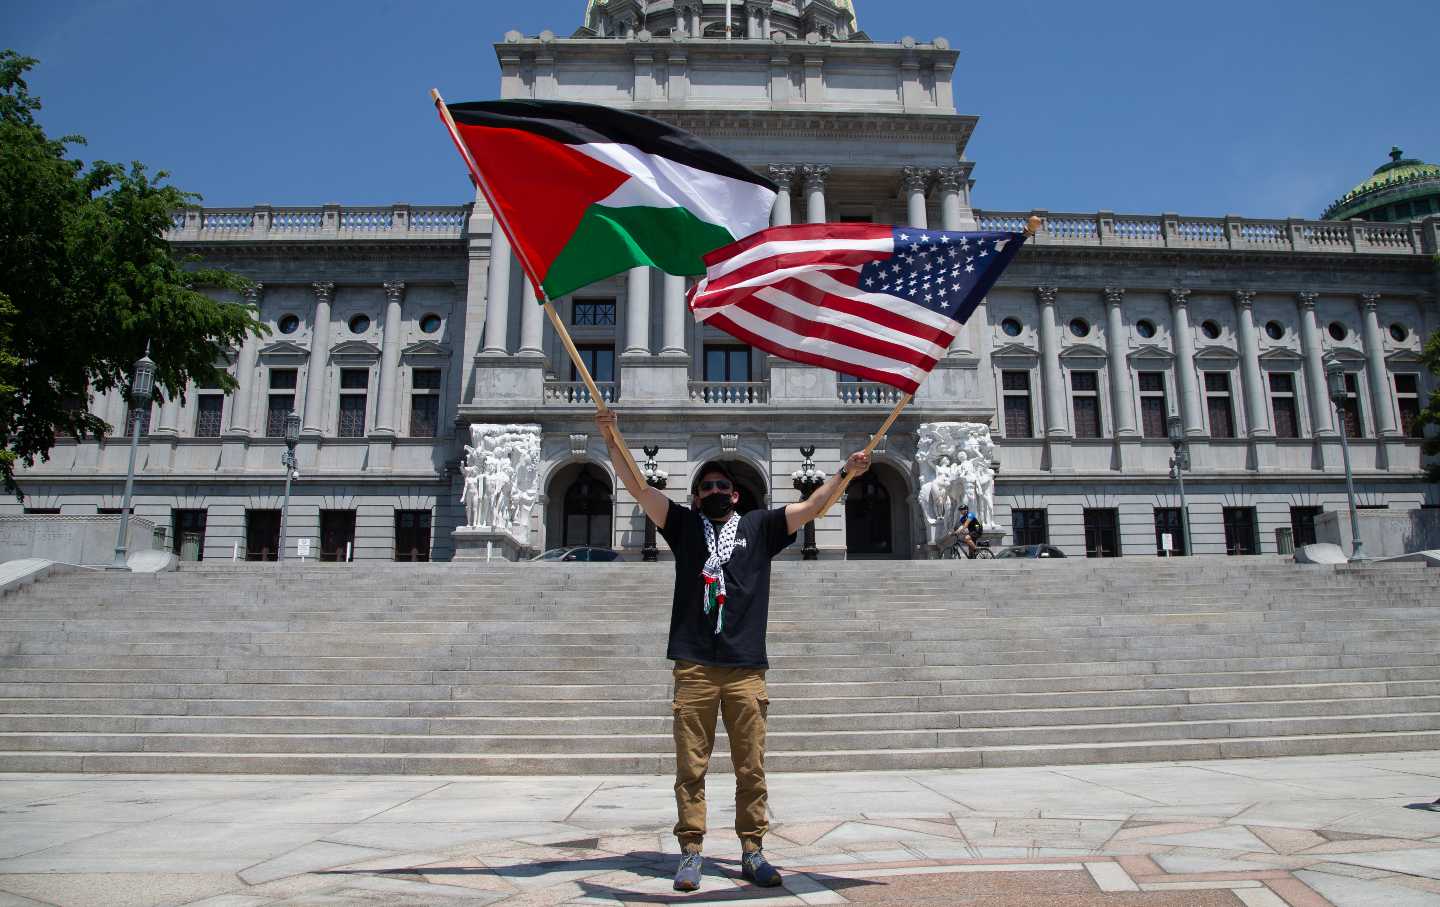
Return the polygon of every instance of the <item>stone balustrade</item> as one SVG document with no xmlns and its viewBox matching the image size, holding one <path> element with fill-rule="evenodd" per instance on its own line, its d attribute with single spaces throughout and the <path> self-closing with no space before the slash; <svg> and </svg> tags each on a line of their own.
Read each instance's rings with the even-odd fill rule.
<svg viewBox="0 0 1440 907">
<path fill-rule="evenodd" d="M 589 406 L 593 405 L 593 398 L 586 384 L 582 381 L 547 381 L 544 386 L 544 401 L 546 405 L 578 405 Z M 613 404 L 619 397 L 619 382 L 596 381 L 596 385 L 604 402 Z"/>
<path fill-rule="evenodd" d="M 1110 246 L 1188 249 L 1215 249 L 1376 254 L 1432 254 L 1440 250 L 1440 217 L 1402 223 L 1374 223 L 1359 221 L 1316 221 L 1293 219 L 1256 219 L 1237 217 L 1189 217 L 1173 214 L 1149 215 L 1119 215 L 1104 211 L 1093 214 L 1052 213 L 1044 211 L 1010 212 L 976 210 L 976 218 L 981 230 L 1021 231 L 1031 214 L 1045 218 L 1045 229 L 1029 242 L 1036 246 Z"/>
<path fill-rule="evenodd" d="M 752 382 L 717 381 L 693 381 L 689 381 L 689 396 L 692 401 L 705 404 L 744 405 L 763 404 L 767 402 L 769 393 L 769 383 L 764 381 Z"/>
<path fill-rule="evenodd" d="M 174 242 L 212 241 L 297 240 L 459 238 L 463 236 L 471 205 L 435 206 L 414 206 L 398 204 L 390 206 L 347 206 L 275 207 L 264 205 L 245 208 L 194 208 L 174 213 L 167 239 Z"/>
<path fill-rule="evenodd" d="M 837 383 L 837 396 L 841 403 L 855 405 L 893 405 L 898 402 L 902 395 L 900 391 L 893 387 L 879 382 L 864 382 L 842 381 Z"/>
</svg>

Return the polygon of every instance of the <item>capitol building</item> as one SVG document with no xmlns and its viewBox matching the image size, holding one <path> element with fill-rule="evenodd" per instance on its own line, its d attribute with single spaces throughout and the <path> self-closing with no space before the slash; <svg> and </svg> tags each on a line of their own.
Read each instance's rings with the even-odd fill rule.
<svg viewBox="0 0 1440 907">
<path fill-rule="evenodd" d="M 1019 230 L 1033 213 L 1045 219 L 877 450 L 876 465 L 815 528 L 821 558 L 927 557 L 915 446 L 923 422 L 986 422 L 996 449 L 995 526 L 1008 543 L 1050 543 L 1073 557 L 1156 556 L 1167 535 L 1176 554 L 1276 554 L 1278 528 L 1312 542 L 1318 515 L 1347 507 L 1339 429 L 1346 430 L 1360 507 L 1403 511 L 1440 505 L 1412 424 L 1434 383 L 1419 359 L 1424 339 L 1440 327 L 1440 168 L 1395 153 L 1318 219 L 989 210 L 965 147 L 979 123 L 954 75 L 958 52 L 943 38 L 882 43 L 849 0 L 591 0 L 562 33 L 508 34 L 496 45 L 502 98 L 571 99 L 637 110 L 693 132 L 780 185 L 773 222 L 861 221 L 950 230 Z M 589 397 L 482 200 L 450 206 L 200 208 L 178 213 L 170 237 L 177 251 L 254 281 L 245 296 L 272 332 L 223 353 L 239 390 L 197 387 L 142 414 L 134 513 L 167 528 L 167 544 L 187 559 L 275 559 L 284 486 L 284 416 L 295 410 L 302 421 L 286 548 L 330 560 L 451 560 L 464 515 L 462 462 L 473 424 L 538 425 L 541 448 L 529 546 L 607 545 L 638 561 L 646 521 L 611 470 Z M 639 268 L 554 301 L 639 461 L 653 460 L 681 500 L 699 463 L 715 458 L 733 465 L 746 506 L 779 506 L 799 499 L 791 480 L 806 447 L 826 473 L 866 442 L 899 397 L 893 389 L 768 356 L 692 319 L 685 305 L 686 280 Z M 118 510 L 128 463 L 127 402 L 117 391 L 90 403 L 117 431 L 103 441 L 59 440 L 50 460 L 20 472 L 27 512 L 85 515 Z M 1166 425 L 1178 416 L 1191 461 L 1184 477 L 1194 538 L 1186 545 Z M 1338 408 L 1327 394 L 1326 368 L 1342 366 L 1348 395 Z M 492 86 L 469 86 L 452 101 L 496 95 Z M 440 124 L 424 140 L 449 144 Z"/>
</svg>

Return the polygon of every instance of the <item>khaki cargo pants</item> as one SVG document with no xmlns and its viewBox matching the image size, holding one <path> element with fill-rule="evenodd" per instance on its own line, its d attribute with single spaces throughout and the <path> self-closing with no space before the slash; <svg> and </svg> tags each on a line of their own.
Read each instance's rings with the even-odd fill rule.
<svg viewBox="0 0 1440 907">
<path fill-rule="evenodd" d="M 676 795 L 678 819 L 674 832 L 683 850 L 701 847 L 706 831 L 705 777 L 715 741 L 717 714 L 722 715 L 730 742 L 736 782 L 736 831 L 745 850 L 759 848 L 768 827 L 764 758 L 768 701 L 764 669 L 711 667 L 677 660 L 674 670 L 673 731 L 676 753 Z"/>
</svg>

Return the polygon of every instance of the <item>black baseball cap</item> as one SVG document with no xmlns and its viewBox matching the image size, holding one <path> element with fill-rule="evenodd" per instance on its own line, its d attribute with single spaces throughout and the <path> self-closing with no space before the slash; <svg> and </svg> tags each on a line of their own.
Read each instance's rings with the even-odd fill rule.
<svg viewBox="0 0 1440 907">
<path fill-rule="evenodd" d="M 722 462 L 713 460 L 705 462 L 696 473 L 691 488 L 692 496 L 699 494 L 700 482 L 705 475 L 712 473 L 718 473 L 724 476 L 731 484 L 733 489 L 737 485 L 732 471 Z"/>
</svg>

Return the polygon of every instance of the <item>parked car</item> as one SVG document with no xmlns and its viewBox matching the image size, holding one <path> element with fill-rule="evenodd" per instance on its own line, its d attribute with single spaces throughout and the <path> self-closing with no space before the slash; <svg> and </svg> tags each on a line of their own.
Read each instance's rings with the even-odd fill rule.
<svg viewBox="0 0 1440 907">
<path fill-rule="evenodd" d="M 587 562 L 610 562 L 623 560 L 615 550 L 606 548 L 580 546 L 576 547 L 562 547 L 549 549 L 531 559 L 535 561 Z"/>
<path fill-rule="evenodd" d="M 1049 545 L 1023 545 L 1006 547 L 995 554 L 996 559 L 1017 558 L 1063 558 L 1067 556 L 1059 549 Z"/>
</svg>

